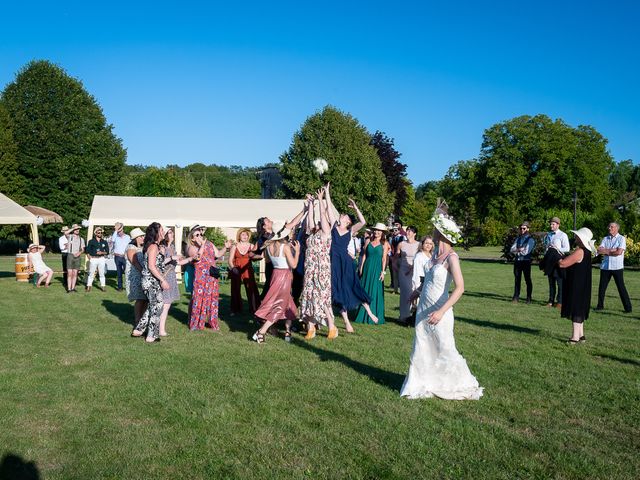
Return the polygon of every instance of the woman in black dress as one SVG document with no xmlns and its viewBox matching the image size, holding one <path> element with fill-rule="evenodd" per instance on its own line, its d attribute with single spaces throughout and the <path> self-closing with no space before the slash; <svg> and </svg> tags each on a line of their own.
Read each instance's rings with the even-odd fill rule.
<svg viewBox="0 0 640 480">
<path fill-rule="evenodd" d="M 559 267 L 566 270 L 566 278 L 564 282 L 562 300 L 561 316 L 571 320 L 573 324 L 573 333 L 567 344 L 576 344 L 585 340 L 583 325 L 589 314 L 592 284 L 592 266 L 591 259 L 596 251 L 593 235 L 590 229 L 584 227 L 576 231 L 571 230 L 575 234 L 576 248 L 572 253 L 558 262 Z"/>
</svg>

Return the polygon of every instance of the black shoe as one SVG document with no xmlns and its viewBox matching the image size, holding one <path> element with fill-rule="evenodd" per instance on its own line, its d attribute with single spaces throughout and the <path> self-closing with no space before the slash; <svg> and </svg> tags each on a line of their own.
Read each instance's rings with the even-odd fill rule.
<svg viewBox="0 0 640 480">
<path fill-rule="evenodd" d="M 525 303 L 527 304 L 531 304 L 532 303 L 532 299 L 531 298 L 527 298 Z"/>
<path fill-rule="evenodd" d="M 630 309 L 628 310 L 623 311 L 626 313 L 632 313 L 632 310 Z"/>
<path fill-rule="evenodd" d="M 586 342 L 586 338 L 587 337 L 583 336 L 581 338 L 580 336 L 579 342 L 583 343 Z"/>
<path fill-rule="evenodd" d="M 594 310 L 597 311 L 601 311 L 605 309 L 601 306 L 596 306 Z"/>
</svg>

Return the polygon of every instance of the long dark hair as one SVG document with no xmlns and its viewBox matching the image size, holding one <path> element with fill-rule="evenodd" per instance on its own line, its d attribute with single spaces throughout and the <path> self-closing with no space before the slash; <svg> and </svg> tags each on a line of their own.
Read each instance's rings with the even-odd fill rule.
<svg viewBox="0 0 640 480">
<path fill-rule="evenodd" d="M 157 222 L 153 222 L 146 228 L 143 246 L 143 253 L 147 252 L 149 246 L 157 241 L 158 235 L 161 228 L 161 224 Z"/>
</svg>

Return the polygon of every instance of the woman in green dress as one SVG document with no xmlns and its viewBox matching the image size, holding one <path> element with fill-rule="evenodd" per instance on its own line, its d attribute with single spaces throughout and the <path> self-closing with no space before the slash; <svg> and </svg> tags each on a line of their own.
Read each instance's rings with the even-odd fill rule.
<svg viewBox="0 0 640 480">
<path fill-rule="evenodd" d="M 372 234 L 370 238 L 366 243 L 362 250 L 363 259 L 360 268 L 361 283 L 364 289 L 371 298 L 370 308 L 373 314 L 377 316 L 378 320 L 377 324 L 384 324 L 384 278 L 388 253 L 390 248 L 385 236 L 386 229 L 385 225 L 381 223 L 377 223 L 372 229 Z M 375 324 L 364 308 L 360 306 L 355 322 L 360 323 Z"/>
</svg>

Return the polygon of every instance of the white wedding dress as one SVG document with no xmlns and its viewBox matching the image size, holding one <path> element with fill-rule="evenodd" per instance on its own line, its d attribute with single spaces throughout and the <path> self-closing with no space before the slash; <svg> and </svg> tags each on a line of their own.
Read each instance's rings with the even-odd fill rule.
<svg viewBox="0 0 640 480">
<path fill-rule="evenodd" d="M 447 301 L 452 277 L 446 268 L 447 257 L 443 263 L 434 265 L 426 273 L 416 315 L 415 336 L 413 350 L 411 354 L 409 370 L 400 392 L 401 395 L 412 399 L 437 397 L 450 400 L 479 399 L 483 393 L 483 389 L 470 371 L 465 360 L 457 351 L 453 332 L 454 320 L 452 308 L 448 309 L 436 325 L 428 325 L 428 314 L 437 310 Z M 457 255 L 453 252 L 449 255 Z"/>
</svg>

